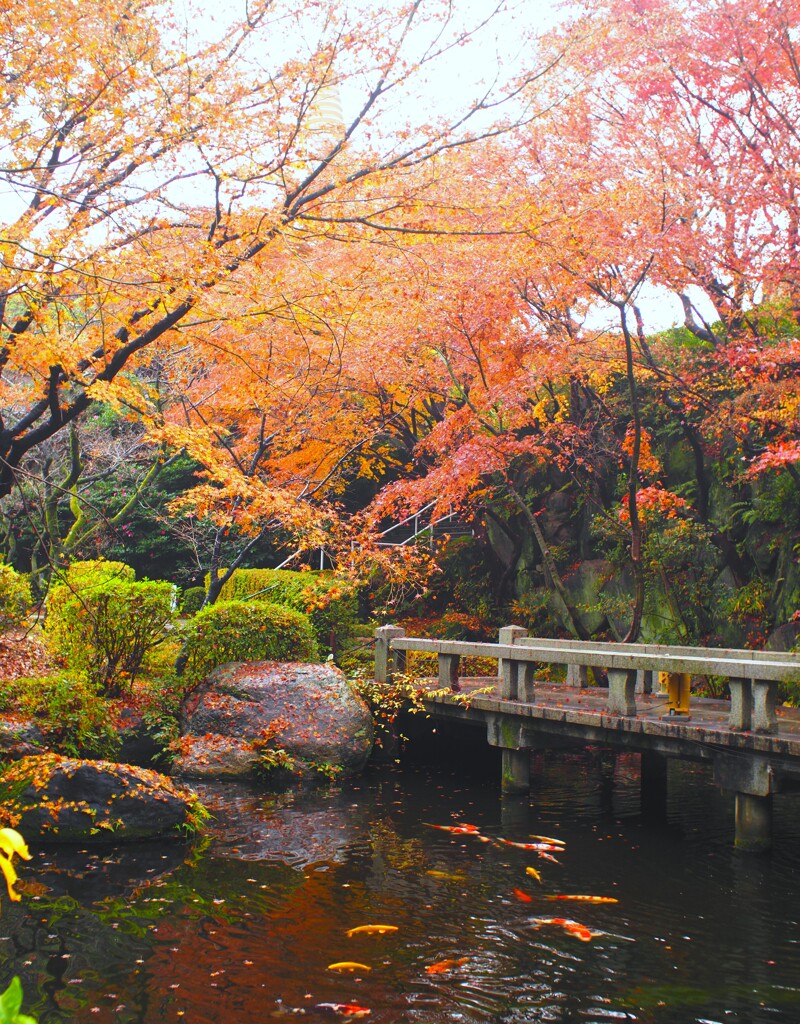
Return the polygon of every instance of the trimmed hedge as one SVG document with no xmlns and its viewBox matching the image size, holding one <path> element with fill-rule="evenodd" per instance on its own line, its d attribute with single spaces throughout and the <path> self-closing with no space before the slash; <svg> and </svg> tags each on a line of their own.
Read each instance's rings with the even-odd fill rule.
<svg viewBox="0 0 800 1024">
<path fill-rule="evenodd" d="M 199 611 L 205 598 L 206 592 L 205 588 L 200 586 L 187 588 L 183 593 L 180 607 L 182 615 L 194 615 Z"/>
<path fill-rule="evenodd" d="M 307 616 L 283 605 L 257 601 L 218 601 L 215 605 L 202 609 L 187 626 L 184 650 L 187 659 L 184 674 L 190 684 L 199 683 L 213 669 L 221 664 L 234 661 L 314 661 L 318 654 L 311 624 Z"/>
<path fill-rule="evenodd" d="M 355 595 L 329 571 L 298 571 L 274 569 L 237 569 L 223 587 L 219 598 L 224 601 L 245 601 L 254 599 L 282 605 L 303 613 L 310 619 L 317 645 L 323 656 L 331 652 L 332 646 L 339 647 L 352 633 L 357 621 L 357 601 Z"/>
</svg>

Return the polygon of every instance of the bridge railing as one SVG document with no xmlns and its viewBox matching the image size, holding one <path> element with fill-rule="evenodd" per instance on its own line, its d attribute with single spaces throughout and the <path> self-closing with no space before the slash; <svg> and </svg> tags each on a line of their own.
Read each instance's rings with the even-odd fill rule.
<svg viewBox="0 0 800 1024">
<path fill-rule="evenodd" d="M 704 648 L 552 639 L 529 637 L 523 628 L 511 625 L 500 630 L 499 643 L 443 640 L 407 637 L 401 627 L 387 626 L 376 629 L 375 678 L 384 682 L 393 673 L 405 671 L 407 651 L 436 653 L 439 685 L 458 691 L 461 659 L 470 656 L 493 658 L 498 662 L 498 696 L 503 699 L 535 703 L 535 670 L 540 664 L 567 666 L 567 682 L 584 679 L 587 667 L 602 669 L 608 676 L 607 711 L 611 714 L 634 717 L 637 713 L 636 698 L 637 681 L 647 674 L 663 673 L 672 681 L 693 675 L 722 677 L 727 680 L 731 694 L 729 728 L 774 734 L 777 730 L 776 708 L 779 682 L 800 682 L 800 654 L 739 649 Z"/>
</svg>

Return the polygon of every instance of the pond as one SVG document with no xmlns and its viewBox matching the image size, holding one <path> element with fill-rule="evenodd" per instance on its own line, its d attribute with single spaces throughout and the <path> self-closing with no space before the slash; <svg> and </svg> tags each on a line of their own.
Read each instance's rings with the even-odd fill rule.
<svg viewBox="0 0 800 1024">
<path fill-rule="evenodd" d="M 373 767 L 358 779 L 312 792 L 275 794 L 230 784 L 197 787 L 216 817 L 209 835 L 199 842 L 78 850 L 34 848 L 34 858 L 20 866 L 24 899 L 16 905 L 3 898 L 0 920 L 3 988 L 17 973 L 25 990 L 23 1009 L 43 1023 L 228 1024 L 302 1019 L 310 1023 L 354 1019 L 396 1024 L 454 1024 L 636 1021 L 657 1024 L 790 1024 L 800 1020 L 800 826 L 796 797 L 776 799 L 776 847 L 770 855 L 755 857 L 732 850 L 733 800 L 715 788 L 705 767 L 670 762 L 667 819 L 652 821 L 639 813 L 639 756 L 584 748 L 534 754 L 535 789 L 530 798 L 502 799 L 498 765 L 484 751 L 447 766 L 419 761 Z M 508 844 L 538 842 L 532 835 L 556 838 L 559 851 L 528 851 Z M 608 896 L 614 903 L 549 900 L 558 894 Z M 393 927 L 378 933 L 347 931 L 369 923 Z M 433 827 L 459 823 L 477 828 L 459 834 Z M 331 969 L 344 961 L 364 966 Z"/>
</svg>

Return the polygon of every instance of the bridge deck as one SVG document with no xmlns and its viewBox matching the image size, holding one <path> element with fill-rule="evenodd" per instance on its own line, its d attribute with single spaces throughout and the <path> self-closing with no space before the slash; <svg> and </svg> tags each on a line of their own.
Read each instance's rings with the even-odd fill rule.
<svg viewBox="0 0 800 1024">
<path fill-rule="evenodd" d="M 433 679 L 425 681 L 437 694 L 432 701 L 451 717 L 476 718 L 494 712 L 524 720 L 546 732 L 578 738 L 584 735 L 596 742 L 605 734 L 610 742 L 620 742 L 624 733 L 630 746 L 639 737 L 643 746 L 658 746 L 664 749 L 672 748 L 682 756 L 687 756 L 693 746 L 725 748 L 729 750 L 776 755 L 782 759 L 796 759 L 800 773 L 800 709 L 780 706 L 776 709 L 777 727 L 772 735 L 730 728 L 730 701 L 692 696 L 689 716 L 667 714 L 667 694 L 636 694 L 637 715 L 629 716 L 610 713 L 607 706 L 608 691 L 601 687 L 578 688 L 536 680 L 534 702 L 499 697 L 499 680 L 494 677 L 469 678 L 459 677 L 460 693 L 443 695 L 438 681 Z M 487 694 L 476 692 L 490 686 L 493 690 Z M 696 756 L 704 757 L 699 749 Z"/>
</svg>

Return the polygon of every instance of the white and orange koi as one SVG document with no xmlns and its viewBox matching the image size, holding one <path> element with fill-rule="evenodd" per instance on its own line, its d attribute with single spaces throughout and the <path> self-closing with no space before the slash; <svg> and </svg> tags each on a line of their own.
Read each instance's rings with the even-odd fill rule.
<svg viewBox="0 0 800 1024">
<path fill-rule="evenodd" d="M 371 1009 L 356 1004 L 331 1003 L 327 1002 L 314 1005 L 316 1009 L 325 1010 L 349 1019 L 357 1019 L 365 1017 L 371 1014 Z"/>
<path fill-rule="evenodd" d="M 561 918 L 534 918 L 531 923 L 536 927 L 544 925 L 553 925 L 561 927 L 568 934 L 584 942 L 588 942 L 597 935 L 602 934 L 594 932 L 586 926 L 573 920 Z"/>
</svg>

